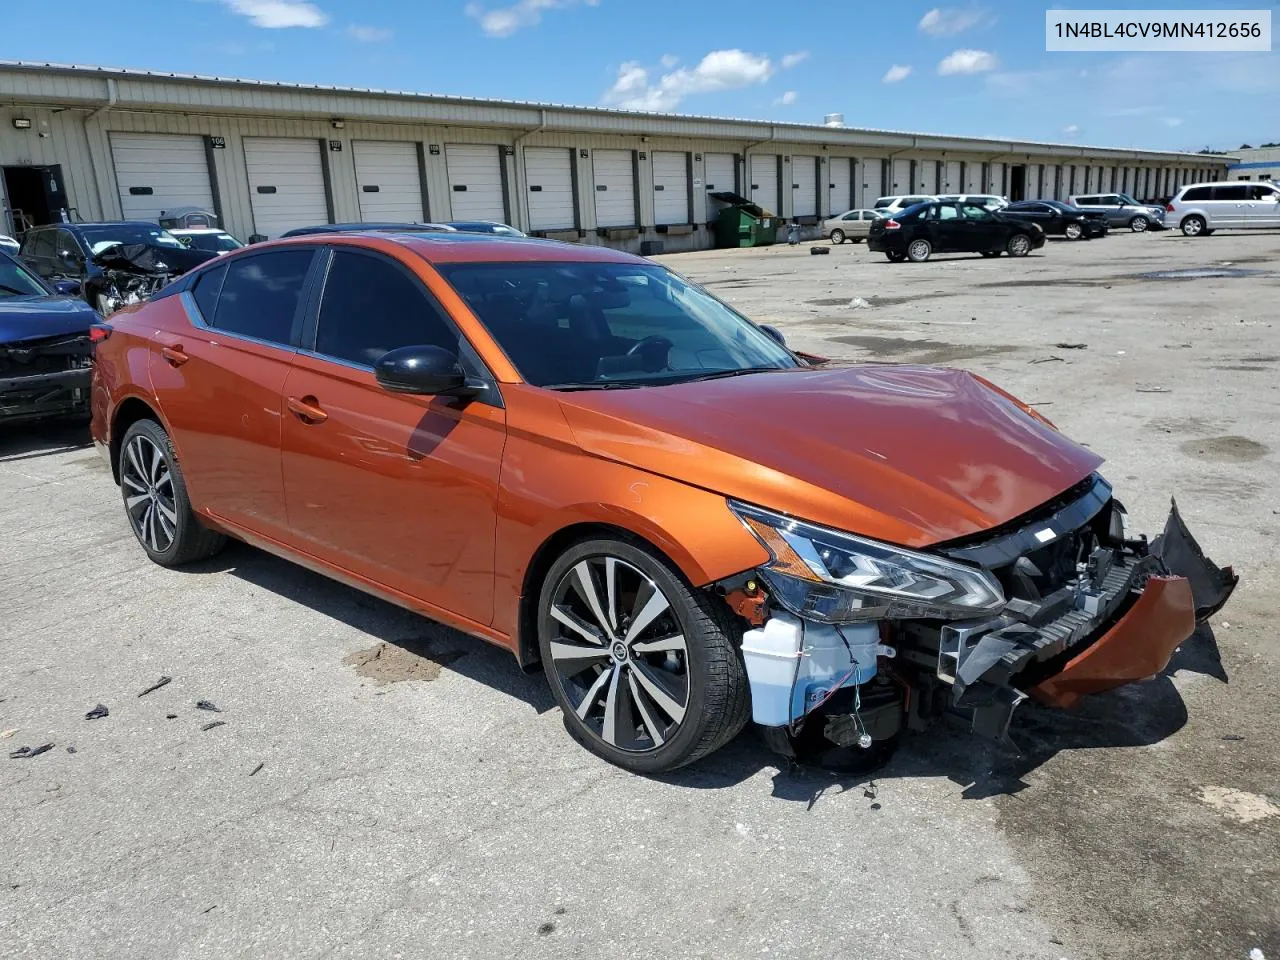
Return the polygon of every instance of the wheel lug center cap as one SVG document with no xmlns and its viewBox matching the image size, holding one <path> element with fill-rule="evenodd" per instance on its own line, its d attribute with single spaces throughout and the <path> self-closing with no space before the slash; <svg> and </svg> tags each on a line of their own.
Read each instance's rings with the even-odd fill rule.
<svg viewBox="0 0 1280 960">
<path fill-rule="evenodd" d="M 612 655 L 615 660 L 620 663 L 627 661 L 628 657 L 628 651 L 625 644 L 620 641 L 615 642 L 611 650 Z"/>
</svg>

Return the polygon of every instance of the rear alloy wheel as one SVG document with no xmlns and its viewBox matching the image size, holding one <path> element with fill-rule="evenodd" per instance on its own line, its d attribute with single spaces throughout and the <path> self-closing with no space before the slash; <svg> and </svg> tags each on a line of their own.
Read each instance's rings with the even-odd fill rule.
<svg viewBox="0 0 1280 960">
<path fill-rule="evenodd" d="M 1031 243 L 1028 237 L 1024 234 L 1015 234 L 1009 240 L 1006 247 L 1008 254 L 1013 257 L 1024 257 L 1028 255 L 1031 249 Z"/>
<path fill-rule="evenodd" d="M 903 262 L 906 258 L 906 254 L 901 252 L 893 251 L 886 251 L 885 255 L 890 262 L 898 263 Z"/>
<path fill-rule="evenodd" d="M 750 716 L 749 689 L 744 666 L 733 641 L 732 618 L 720 600 L 689 588 L 666 563 L 653 554 L 623 540 L 603 539 L 584 542 L 567 550 L 551 568 L 542 587 L 539 606 L 539 642 L 544 668 L 570 734 L 583 746 L 612 763 L 637 772 L 652 773 L 681 767 L 719 748 L 740 731 Z"/>
<path fill-rule="evenodd" d="M 202 526 L 191 509 L 182 474 L 169 437 L 156 421 L 143 419 L 130 426 L 121 443 L 119 469 L 121 490 L 127 517 L 136 538 L 152 560 L 164 566 L 175 566 L 213 555 L 226 543 L 223 536 Z"/>
<path fill-rule="evenodd" d="M 1079 240 L 1083 234 L 1083 229 L 1081 225 L 1077 223 L 1071 223 L 1065 226 L 1064 235 L 1069 240 Z"/>
<path fill-rule="evenodd" d="M 1132 218 L 1128 225 L 1132 232 L 1139 233 L 1147 231 L 1150 222 L 1147 217 L 1139 215 Z"/>
<path fill-rule="evenodd" d="M 830 239 L 833 244 L 842 244 L 846 238 L 844 232 L 840 229 L 833 229 L 830 235 Z"/>
<path fill-rule="evenodd" d="M 931 254 L 932 250 L 930 243 L 926 240 L 922 239 L 916 239 L 909 244 L 907 250 L 907 258 L 913 262 L 924 262 L 928 260 Z"/>
<path fill-rule="evenodd" d="M 1196 215 L 1192 215 L 1183 219 L 1180 225 L 1180 228 L 1185 237 L 1196 237 L 1206 233 L 1206 222 L 1203 217 Z"/>
</svg>

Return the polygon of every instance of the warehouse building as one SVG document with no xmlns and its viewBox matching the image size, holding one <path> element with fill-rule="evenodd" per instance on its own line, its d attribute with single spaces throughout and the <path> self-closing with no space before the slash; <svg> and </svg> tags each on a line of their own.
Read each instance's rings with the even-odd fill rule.
<svg viewBox="0 0 1280 960">
<path fill-rule="evenodd" d="M 1280 183 L 1280 147 L 1276 146 L 1254 148 L 1243 148 L 1235 152 L 1234 161 L 1229 167 L 1227 179 L 1242 180 L 1268 180 Z"/>
<path fill-rule="evenodd" d="M 0 61 L 0 231 L 60 219 L 158 219 L 164 211 L 189 205 L 209 207 L 237 237 L 277 236 L 289 228 L 322 222 L 500 220 L 540 236 L 647 251 L 696 249 L 714 246 L 713 223 L 722 205 L 712 194 L 737 193 L 782 218 L 813 226 L 830 214 L 873 203 L 880 195 L 912 193 L 999 193 L 1019 200 L 1118 191 L 1144 198 L 1169 196 L 1180 183 L 1225 178 L 1229 157 L 928 135 L 854 128 L 837 123 L 787 124 L 240 80 L 91 67 Z"/>
</svg>

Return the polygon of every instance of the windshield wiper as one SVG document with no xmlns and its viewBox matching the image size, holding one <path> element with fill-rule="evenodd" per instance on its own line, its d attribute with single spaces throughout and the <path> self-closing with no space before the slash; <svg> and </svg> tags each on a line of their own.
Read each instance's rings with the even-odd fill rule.
<svg viewBox="0 0 1280 960">
<path fill-rule="evenodd" d="M 790 368 L 785 368 L 769 366 L 757 366 L 728 370 L 716 371 L 682 380 L 676 382 L 681 383 L 698 382 L 708 380 L 726 378 L 758 373 L 771 372 Z"/>
<path fill-rule="evenodd" d="M 568 392 L 575 391 L 621 389 L 635 388 L 644 384 L 631 381 L 594 381 L 590 382 L 568 382 L 543 385 L 544 389 Z"/>
</svg>

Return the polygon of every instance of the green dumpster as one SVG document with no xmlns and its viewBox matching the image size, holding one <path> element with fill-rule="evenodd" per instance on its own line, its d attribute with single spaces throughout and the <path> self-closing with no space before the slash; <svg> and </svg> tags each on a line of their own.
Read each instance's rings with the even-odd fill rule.
<svg viewBox="0 0 1280 960">
<path fill-rule="evenodd" d="M 725 205 L 720 211 L 715 222 L 716 243 L 718 248 L 733 248 L 771 245 L 775 243 L 779 219 L 775 215 L 744 197 L 731 192 L 716 192 L 708 195 Z"/>
</svg>

